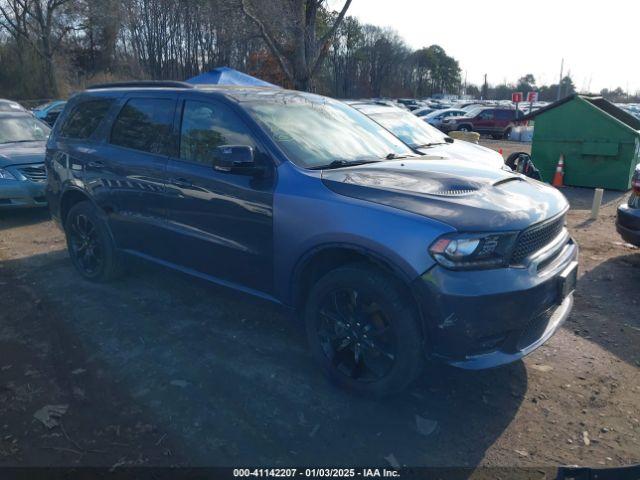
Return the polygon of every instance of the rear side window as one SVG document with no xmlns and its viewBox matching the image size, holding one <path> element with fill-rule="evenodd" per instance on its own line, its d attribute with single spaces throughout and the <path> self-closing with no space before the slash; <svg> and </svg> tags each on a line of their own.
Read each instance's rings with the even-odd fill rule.
<svg viewBox="0 0 640 480">
<path fill-rule="evenodd" d="M 89 138 L 94 132 L 107 113 L 113 101 L 112 99 L 98 99 L 83 102 L 77 105 L 70 114 L 60 128 L 60 136 L 65 138 L 84 139 Z"/>
<path fill-rule="evenodd" d="M 515 111 L 513 110 L 500 110 L 496 111 L 496 118 L 500 120 L 510 120 L 515 118 Z"/>
<path fill-rule="evenodd" d="M 175 102 L 171 99 L 132 98 L 128 101 L 122 109 L 114 123 L 111 134 L 111 143 L 120 146 L 154 154 L 169 155 L 172 142 L 172 126 Z"/>
</svg>

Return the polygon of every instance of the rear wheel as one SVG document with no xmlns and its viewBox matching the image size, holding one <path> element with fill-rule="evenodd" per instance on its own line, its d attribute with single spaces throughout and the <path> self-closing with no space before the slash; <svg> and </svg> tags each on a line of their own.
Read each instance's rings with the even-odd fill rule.
<svg viewBox="0 0 640 480">
<path fill-rule="evenodd" d="M 122 268 L 119 253 L 114 244 L 105 221 L 100 217 L 96 208 L 93 204 L 87 201 L 82 201 L 73 206 L 70 210 L 65 221 L 65 230 L 67 241 L 68 252 L 75 267 L 82 276 L 88 280 L 105 282 L 115 278 L 122 273 Z"/>
<path fill-rule="evenodd" d="M 355 264 L 337 269 L 322 277 L 311 290 L 305 311 L 305 320 L 308 338 L 312 352 L 327 376 L 340 386 L 357 392 L 381 396 L 399 392 L 414 380 L 422 370 L 423 362 L 422 336 L 415 307 L 400 285 L 392 276 L 365 264 Z"/>
</svg>

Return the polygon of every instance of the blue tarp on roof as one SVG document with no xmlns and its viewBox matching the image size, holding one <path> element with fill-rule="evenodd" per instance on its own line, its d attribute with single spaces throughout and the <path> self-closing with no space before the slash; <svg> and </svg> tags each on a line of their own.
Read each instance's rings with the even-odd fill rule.
<svg viewBox="0 0 640 480">
<path fill-rule="evenodd" d="M 186 82 L 193 84 L 206 84 L 229 85 L 255 86 L 272 87 L 281 88 L 276 85 L 272 84 L 238 71 L 228 67 L 220 67 L 186 80 Z"/>
</svg>

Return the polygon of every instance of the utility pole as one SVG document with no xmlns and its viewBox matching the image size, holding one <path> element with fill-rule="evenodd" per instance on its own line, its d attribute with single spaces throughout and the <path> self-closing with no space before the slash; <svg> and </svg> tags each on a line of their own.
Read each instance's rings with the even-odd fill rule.
<svg viewBox="0 0 640 480">
<path fill-rule="evenodd" d="M 465 69 L 465 75 L 464 84 L 463 95 L 466 96 L 467 92 L 467 72 Z"/>
<path fill-rule="evenodd" d="M 488 93 L 487 75 L 485 72 L 484 77 L 484 83 L 482 88 L 481 99 L 482 100 L 486 100 Z"/>
<path fill-rule="evenodd" d="M 558 85 L 557 98 L 557 100 L 560 100 L 561 96 L 562 87 L 563 71 L 564 62 L 564 58 L 562 58 L 561 62 L 560 77 Z"/>
</svg>

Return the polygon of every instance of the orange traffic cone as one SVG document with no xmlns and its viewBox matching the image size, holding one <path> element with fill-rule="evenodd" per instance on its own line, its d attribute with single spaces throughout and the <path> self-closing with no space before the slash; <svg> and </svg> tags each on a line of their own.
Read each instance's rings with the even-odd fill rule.
<svg viewBox="0 0 640 480">
<path fill-rule="evenodd" d="M 557 165 L 556 171 L 553 178 L 552 185 L 555 187 L 562 187 L 563 185 L 564 171 L 564 156 L 562 155 L 561 154 Z"/>
</svg>

